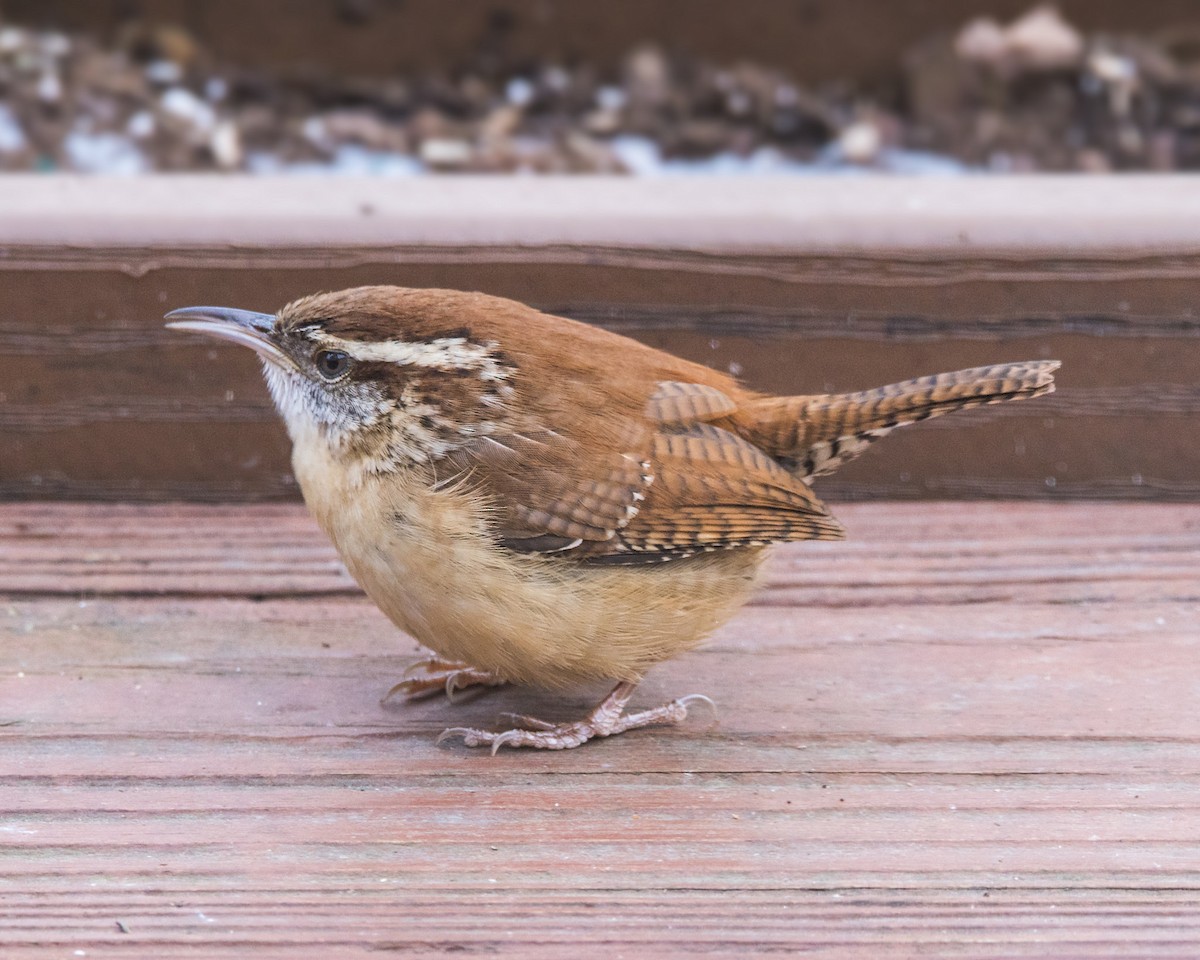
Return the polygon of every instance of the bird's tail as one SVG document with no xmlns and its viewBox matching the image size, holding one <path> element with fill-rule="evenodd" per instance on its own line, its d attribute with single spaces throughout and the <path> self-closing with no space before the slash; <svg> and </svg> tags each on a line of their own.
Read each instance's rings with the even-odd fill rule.
<svg viewBox="0 0 1200 960">
<path fill-rule="evenodd" d="M 799 477 L 806 479 L 828 474 L 897 427 L 971 407 L 1042 396 L 1054 391 L 1053 373 L 1061 364 L 1057 361 L 1029 361 L 981 367 L 923 377 L 855 393 L 763 399 L 749 403 L 740 412 L 747 416 L 747 437 L 778 458 Z"/>
</svg>

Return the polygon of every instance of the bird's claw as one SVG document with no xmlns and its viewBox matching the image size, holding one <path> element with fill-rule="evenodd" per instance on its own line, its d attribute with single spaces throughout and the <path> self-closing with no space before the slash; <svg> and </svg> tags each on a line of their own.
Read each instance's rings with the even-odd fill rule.
<svg viewBox="0 0 1200 960">
<path fill-rule="evenodd" d="M 694 703 L 703 703 L 711 710 L 711 721 L 708 730 L 714 729 L 719 724 L 719 712 L 716 703 L 708 696 L 701 694 L 691 694 L 677 699 L 674 703 L 683 709 L 683 715 L 680 719 L 684 719 L 687 714 L 687 708 Z"/>
<path fill-rule="evenodd" d="M 452 704 L 456 702 L 455 695 L 457 691 L 475 687 L 493 687 L 502 685 L 506 682 L 485 671 L 478 670 L 464 663 L 445 661 L 435 658 L 428 658 L 409 665 L 402 675 L 403 679 L 388 690 L 381 702 L 385 703 L 397 694 L 403 694 L 406 700 L 413 701 L 443 693 Z M 423 672 L 426 676 L 415 676 Z"/>
<path fill-rule="evenodd" d="M 694 694 L 680 698 L 658 707 L 630 714 L 623 712 L 629 694 L 618 696 L 620 686 L 585 719 L 569 723 L 553 724 L 527 715 L 503 714 L 521 726 L 502 731 L 489 731 L 476 728 L 456 727 L 445 730 L 437 739 L 437 744 L 460 736 L 467 747 L 489 746 L 493 756 L 504 746 L 557 750 L 574 748 L 594 738 L 612 736 L 628 730 L 655 724 L 676 724 L 686 719 L 690 703 L 705 703 L 713 710 L 715 723 L 716 706 L 708 696 Z"/>
</svg>

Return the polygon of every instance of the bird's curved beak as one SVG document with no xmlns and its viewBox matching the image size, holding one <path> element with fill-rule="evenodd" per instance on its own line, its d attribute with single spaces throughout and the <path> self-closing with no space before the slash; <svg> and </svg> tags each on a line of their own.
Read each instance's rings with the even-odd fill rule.
<svg viewBox="0 0 1200 960">
<path fill-rule="evenodd" d="M 272 315 L 233 308 L 205 306 L 195 306 L 174 310 L 165 315 L 166 326 L 173 329 L 203 333 L 246 346 L 256 351 L 262 359 L 282 368 L 294 367 L 293 362 L 276 344 L 270 337 L 276 318 Z"/>
</svg>

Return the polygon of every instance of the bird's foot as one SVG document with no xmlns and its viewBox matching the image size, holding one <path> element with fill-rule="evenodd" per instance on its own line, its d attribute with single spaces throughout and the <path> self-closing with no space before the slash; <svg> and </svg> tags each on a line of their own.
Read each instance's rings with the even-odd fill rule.
<svg viewBox="0 0 1200 960">
<path fill-rule="evenodd" d="M 381 700 L 385 703 L 395 695 L 402 694 L 407 701 L 419 700 L 442 693 L 453 703 L 457 691 L 475 687 L 496 687 L 506 684 L 505 680 L 461 662 L 447 661 L 432 657 L 412 664 L 405 670 L 404 678 L 390 689 Z"/>
<path fill-rule="evenodd" d="M 438 742 L 460 736 L 466 746 L 489 746 L 494 756 L 502 746 L 557 750 L 574 748 L 596 737 L 609 737 L 632 729 L 658 724 L 675 724 L 685 720 L 689 705 L 698 702 L 706 703 L 715 710 L 715 705 L 708 697 L 697 694 L 682 697 L 656 708 L 625 714 L 625 708 L 636 684 L 622 682 L 585 719 L 571 723 L 553 724 L 529 716 L 508 714 L 519 726 L 513 729 L 497 732 L 465 727 L 448 728 L 438 738 Z"/>
</svg>

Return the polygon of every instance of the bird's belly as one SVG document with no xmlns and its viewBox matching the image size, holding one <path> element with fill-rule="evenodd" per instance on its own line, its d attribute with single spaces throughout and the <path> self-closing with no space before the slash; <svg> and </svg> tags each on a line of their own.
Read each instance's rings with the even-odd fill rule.
<svg viewBox="0 0 1200 960">
<path fill-rule="evenodd" d="M 722 551 L 667 563 L 642 566 L 599 566 L 578 561 L 518 553 L 497 545 L 486 529 L 485 507 L 470 494 L 452 490 L 434 492 L 421 479 L 388 477 L 360 488 L 354 495 L 330 498 L 311 493 L 298 469 L 307 502 L 357 582 L 394 623 L 441 656 L 465 662 L 511 681 L 552 686 L 588 679 L 637 679 L 653 664 L 692 647 L 727 619 L 748 596 L 763 555 L 762 548 Z"/>
</svg>

